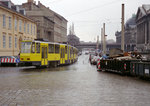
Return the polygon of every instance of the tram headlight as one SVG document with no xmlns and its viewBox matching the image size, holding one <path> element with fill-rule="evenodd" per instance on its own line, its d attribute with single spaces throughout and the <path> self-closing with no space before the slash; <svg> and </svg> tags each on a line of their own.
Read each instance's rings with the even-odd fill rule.
<svg viewBox="0 0 150 106">
<path fill-rule="evenodd" d="M 30 60 L 30 58 L 27 58 L 27 60 Z"/>
</svg>

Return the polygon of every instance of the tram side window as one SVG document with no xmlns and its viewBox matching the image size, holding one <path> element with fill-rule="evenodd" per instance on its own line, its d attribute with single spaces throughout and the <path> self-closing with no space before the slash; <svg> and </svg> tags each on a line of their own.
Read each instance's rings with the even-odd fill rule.
<svg viewBox="0 0 150 106">
<path fill-rule="evenodd" d="M 62 49 L 61 47 L 61 53 L 60 57 L 63 58 L 63 54 Z"/>
<path fill-rule="evenodd" d="M 71 57 L 71 47 L 70 49 L 70 59 Z"/>
<path fill-rule="evenodd" d="M 54 53 L 54 44 L 49 44 L 49 53 Z"/>
<path fill-rule="evenodd" d="M 44 58 L 44 47 L 42 47 L 42 58 Z"/>
<path fill-rule="evenodd" d="M 45 48 L 45 58 L 47 58 L 47 48 Z"/>
<path fill-rule="evenodd" d="M 73 55 L 74 57 L 75 50 L 73 47 Z"/>
<path fill-rule="evenodd" d="M 73 53 L 73 48 L 71 46 L 70 53 L 70 58 Z"/>
<path fill-rule="evenodd" d="M 32 44 L 31 53 L 35 53 L 35 43 L 33 42 Z"/>
<path fill-rule="evenodd" d="M 39 53 L 40 53 L 40 43 L 36 43 L 36 52 Z"/>
<path fill-rule="evenodd" d="M 63 49 L 63 58 L 65 58 L 65 49 Z"/>
<path fill-rule="evenodd" d="M 65 54 L 67 54 L 67 46 L 65 46 Z"/>
<path fill-rule="evenodd" d="M 75 49 L 73 47 L 73 56 L 75 53 Z"/>
<path fill-rule="evenodd" d="M 55 45 L 55 53 L 59 53 L 60 45 Z"/>
<path fill-rule="evenodd" d="M 77 54 L 77 49 L 75 49 L 75 54 Z"/>
<path fill-rule="evenodd" d="M 76 48 L 76 54 L 75 52 L 76 56 L 78 54 L 78 50 Z"/>
</svg>

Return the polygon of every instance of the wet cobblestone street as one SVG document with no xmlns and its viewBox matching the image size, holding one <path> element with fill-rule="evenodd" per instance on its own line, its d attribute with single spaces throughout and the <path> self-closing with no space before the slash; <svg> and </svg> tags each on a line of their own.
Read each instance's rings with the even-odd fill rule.
<svg viewBox="0 0 150 106">
<path fill-rule="evenodd" d="M 96 66 L 91 65 L 88 61 L 88 55 L 82 55 L 75 64 L 68 66 L 59 67 L 55 68 L 49 68 L 37 69 L 33 67 L 0 67 L 0 106 L 150 106 L 150 82 L 138 79 L 133 77 L 123 76 L 117 74 L 105 72 L 99 72 L 96 70 Z"/>
</svg>

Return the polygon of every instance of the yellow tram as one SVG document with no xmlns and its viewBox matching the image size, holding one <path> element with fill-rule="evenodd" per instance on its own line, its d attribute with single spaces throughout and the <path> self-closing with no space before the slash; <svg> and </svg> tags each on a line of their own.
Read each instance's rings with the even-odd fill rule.
<svg viewBox="0 0 150 106">
<path fill-rule="evenodd" d="M 35 40 L 33 41 L 23 41 L 21 42 L 21 46 L 20 61 L 24 63 L 25 65 L 40 66 L 55 66 L 60 65 L 71 64 L 77 61 L 78 57 L 78 52 L 77 48 L 74 47 L 66 44 L 55 43 L 43 41 Z"/>
</svg>

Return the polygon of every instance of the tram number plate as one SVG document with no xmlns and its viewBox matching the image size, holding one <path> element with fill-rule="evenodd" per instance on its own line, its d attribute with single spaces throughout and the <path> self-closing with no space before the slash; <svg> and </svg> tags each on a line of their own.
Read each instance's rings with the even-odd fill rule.
<svg viewBox="0 0 150 106">
<path fill-rule="evenodd" d="M 145 69 L 145 74 L 149 74 L 149 69 Z"/>
</svg>

